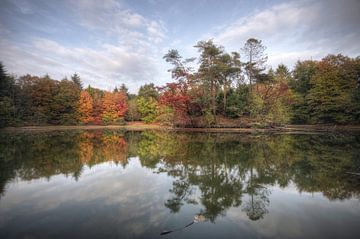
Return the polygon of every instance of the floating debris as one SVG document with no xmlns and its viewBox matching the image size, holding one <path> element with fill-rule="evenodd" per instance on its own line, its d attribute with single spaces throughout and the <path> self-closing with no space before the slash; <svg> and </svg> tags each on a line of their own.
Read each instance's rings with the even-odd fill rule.
<svg viewBox="0 0 360 239">
<path fill-rule="evenodd" d="M 193 221 L 186 225 L 186 226 L 179 228 L 171 230 L 166 230 L 161 232 L 160 235 L 164 235 L 174 232 L 182 230 L 194 224 L 195 223 L 203 222 L 206 221 L 206 217 L 204 215 L 200 214 L 196 214 L 194 217 Z"/>
</svg>

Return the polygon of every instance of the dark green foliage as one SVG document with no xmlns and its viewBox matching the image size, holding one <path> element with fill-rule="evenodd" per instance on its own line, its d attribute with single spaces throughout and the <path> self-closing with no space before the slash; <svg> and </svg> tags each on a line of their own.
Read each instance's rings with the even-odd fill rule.
<svg viewBox="0 0 360 239">
<path fill-rule="evenodd" d="M 316 71 L 316 62 L 314 61 L 308 60 L 306 61 L 298 61 L 295 66 L 295 68 L 293 72 L 293 79 L 290 83 L 290 85 L 293 89 L 294 91 L 299 93 L 303 95 L 306 95 L 310 89 L 311 86 L 310 83 L 311 78 L 313 77 Z"/>
<path fill-rule="evenodd" d="M 353 105 L 353 111 L 354 119 L 356 123 L 360 123 L 360 56 L 358 56 L 354 61 L 354 76 L 353 76 L 356 80 L 356 84 L 355 89 L 353 93 L 352 99 Z"/>
<path fill-rule="evenodd" d="M 75 73 L 75 74 L 71 76 L 71 79 L 73 83 L 75 83 L 80 90 L 83 89 L 83 84 L 81 80 L 79 75 Z"/>
<path fill-rule="evenodd" d="M 215 44 L 211 39 L 207 41 L 202 41 L 198 42 L 195 46 L 198 50 L 200 52 L 200 56 L 199 60 L 200 66 L 198 72 L 199 78 L 202 83 L 202 87 L 205 93 L 209 98 L 211 103 L 210 105 L 210 109 L 204 111 L 210 113 L 214 116 L 216 115 L 216 101 L 217 89 L 219 88 L 220 80 L 221 65 L 220 64 L 221 60 L 227 59 L 221 56 L 224 52 L 223 47 Z"/>
<path fill-rule="evenodd" d="M 227 98 L 225 111 L 224 114 L 226 117 L 233 118 L 237 118 L 242 116 L 247 113 L 248 100 L 249 88 L 246 86 L 242 86 L 237 89 L 233 89 L 231 88 L 227 94 Z M 218 103 L 220 106 L 223 105 L 223 92 L 221 92 L 218 97 Z"/>
<path fill-rule="evenodd" d="M 152 98 L 157 99 L 159 95 L 159 93 L 157 89 L 153 83 L 149 83 L 151 84 L 146 84 L 140 87 L 139 92 L 138 90 L 138 95 L 139 97 Z"/>
<path fill-rule="evenodd" d="M 15 84 L 15 81 L 13 77 L 8 75 L 4 67 L 0 61 L 0 128 L 3 127 L 7 126 L 12 125 L 15 123 L 16 112 L 15 103 L 15 97 L 17 92 L 17 88 Z"/>
<path fill-rule="evenodd" d="M 128 97 L 129 94 L 128 89 L 124 83 L 122 84 L 121 85 L 119 89 L 119 91 L 123 93 Z"/>
<path fill-rule="evenodd" d="M 3 127 L 11 125 L 11 123 L 13 119 L 13 111 L 14 103 L 10 97 L 5 96 L 0 98 L 0 128 Z"/>
<path fill-rule="evenodd" d="M 301 61 L 303 62 L 298 61 L 295 66 L 293 73 L 293 78 L 289 84 L 295 94 L 295 99 L 293 105 L 292 104 L 293 117 L 292 121 L 295 123 L 308 123 L 310 120 L 309 108 L 308 103 L 306 100 L 306 97 L 308 94 L 311 86 L 310 83 L 311 78 L 314 76 L 316 69 L 316 62 L 308 60 L 309 61 Z"/>
</svg>

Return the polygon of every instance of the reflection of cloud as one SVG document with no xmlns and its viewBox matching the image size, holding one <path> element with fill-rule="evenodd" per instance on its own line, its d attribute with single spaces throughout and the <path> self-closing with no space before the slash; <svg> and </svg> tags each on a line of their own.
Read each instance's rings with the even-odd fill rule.
<svg viewBox="0 0 360 239">
<path fill-rule="evenodd" d="M 353 210 L 353 205 L 357 200 L 349 200 L 345 202 L 337 203 L 331 202 L 319 193 L 315 194 L 305 194 L 295 193 L 293 189 L 280 189 L 277 187 L 271 187 L 272 193 L 270 197 L 269 214 L 262 219 L 254 222 L 249 220 L 245 212 L 241 211 L 241 208 L 232 208 L 228 210 L 226 219 L 235 224 L 248 233 L 253 234 L 252 237 L 281 238 L 299 238 L 303 237 L 310 238 L 327 238 L 336 235 L 337 228 L 344 228 L 348 225 L 349 221 L 355 220 L 356 215 Z M 329 228 L 329 225 L 337 225 L 337 227 Z M 346 222 L 343 218 L 347 218 Z M 323 232 L 329 232 L 326 234 Z"/>
<path fill-rule="evenodd" d="M 126 227 L 132 232 L 136 234 L 140 234 L 153 226 L 158 226 L 166 220 L 164 218 L 167 214 L 167 210 L 163 207 L 163 203 L 167 195 L 167 188 L 171 186 L 171 181 L 165 174 L 153 174 L 152 171 L 142 167 L 137 159 L 131 159 L 125 170 L 123 168 L 112 163 L 105 163 L 94 166 L 91 168 L 85 167 L 79 180 L 75 181 L 71 178 L 60 175 L 54 176 L 48 181 L 44 179 L 39 179 L 28 182 L 18 182 L 9 186 L 9 189 L 1 201 L 2 205 L 0 213 L 2 216 L 2 222 L 8 222 L 19 213 L 23 216 L 44 213 L 49 213 L 60 208 L 84 207 L 95 212 L 99 209 L 98 214 L 102 216 L 110 207 L 112 212 L 111 216 L 116 215 L 116 222 Z M 30 205 L 27 208 L 19 207 L 19 205 Z"/>
</svg>

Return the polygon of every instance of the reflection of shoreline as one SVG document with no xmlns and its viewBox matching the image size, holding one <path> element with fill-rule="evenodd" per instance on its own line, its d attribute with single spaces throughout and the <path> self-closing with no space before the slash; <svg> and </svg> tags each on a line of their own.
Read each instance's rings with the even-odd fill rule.
<svg viewBox="0 0 360 239">
<path fill-rule="evenodd" d="M 0 130 L 0 131 L 9 132 L 28 132 L 26 131 L 37 132 L 55 131 L 72 130 L 103 130 L 107 129 L 114 130 L 122 130 L 137 131 L 157 129 L 170 129 L 170 128 L 156 124 L 130 124 L 126 125 L 89 125 L 79 126 L 81 125 L 75 126 L 35 126 L 13 127 L 9 127 L 1 129 Z"/>
<path fill-rule="evenodd" d="M 289 125 L 281 127 L 263 128 L 253 128 L 249 127 L 247 128 L 225 127 L 201 128 L 175 128 L 154 123 L 152 124 L 148 124 L 140 122 L 129 122 L 125 125 L 87 125 L 65 126 L 59 125 L 37 126 L 9 127 L 0 130 L 6 132 L 16 132 L 39 131 L 44 132 L 48 131 L 71 130 L 103 130 L 105 129 L 134 131 L 153 130 L 173 131 L 184 132 L 193 132 L 234 133 L 243 133 L 266 132 L 300 133 L 298 134 L 313 133 L 340 132 L 360 132 L 360 125 Z"/>
</svg>

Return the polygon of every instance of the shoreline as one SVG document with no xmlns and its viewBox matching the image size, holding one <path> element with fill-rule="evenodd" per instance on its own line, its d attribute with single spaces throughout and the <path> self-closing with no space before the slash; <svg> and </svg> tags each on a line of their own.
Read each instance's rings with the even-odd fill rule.
<svg viewBox="0 0 360 239">
<path fill-rule="evenodd" d="M 160 130 L 164 131 L 187 132 L 194 132 L 227 133 L 309 133 L 332 132 L 360 132 L 360 125 L 287 125 L 282 127 L 266 128 L 238 128 L 234 127 L 194 128 L 177 128 L 155 124 L 148 124 L 136 122 L 134 123 L 129 123 L 126 125 L 92 125 L 62 126 L 58 125 L 40 126 L 7 127 L 0 130 L 0 131 L 13 133 L 12 132 L 50 131 L 69 130 L 90 130 L 113 129 L 122 129 L 128 131 Z"/>
</svg>

